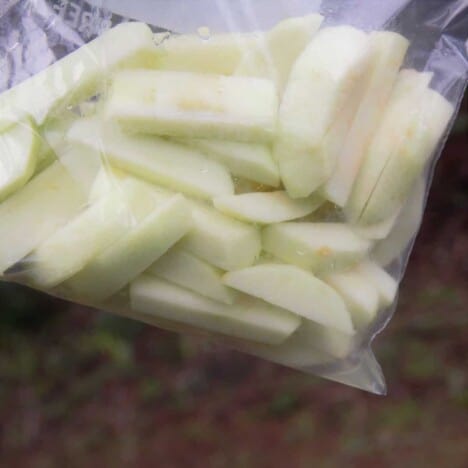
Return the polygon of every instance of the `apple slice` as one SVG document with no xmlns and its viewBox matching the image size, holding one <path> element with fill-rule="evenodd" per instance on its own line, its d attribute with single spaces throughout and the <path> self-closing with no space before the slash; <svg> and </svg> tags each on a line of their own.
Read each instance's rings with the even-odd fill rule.
<svg viewBox="0 0 468 468">
<path fill-rule="evenodd" d="M 27 181 L 31 178 L 35 170 L 40 149 L 40 138 L 35 126 L 31 121 L 26 120 L 17 124 L 0 134 L 0 202 L 25 185 Z"/>
<path fill-rule="evenodd" d="M 386 165 L 393 156 L 404 149 L 408 137 L 411 133 L 411 129 L 418 121 L 418 113 L 424 93 L 427 89 L 427 84 L 433 75 L 404 70 L 399 73 L 398 79 L 377 130 L 368 147 L 345 209 L 346 216 L 351 223 L 357 224 Z"/>
<path fill-rule="evenodd" d="M 185 138 L 205 138 L 222 139 L 245 142 L 270 142 L 275 132 L 278 103 L 275 87 L 272 82 L 264 79 L 180 72 L 140 70 L 128 70 L 118 73 L 114 78 L 110 94 L 106 107 L 106 116 L 118 121 L 127 131 Z"/>
<path fill-rule="evenodd" d="M 103 168 L 104 162 L 99 151 L 93 149 L 79 144 L 70 144 L 64 143 L 56 148 L 56 156 L 62 165 L 66 168 L 73 179 L 81 186 L 84 193 L 89 194 L 91 191 L 99 172 Z"/>
<path fill-rule="evenodd" d="M 379 307 L 379 295 L 375 286 L 368 278 L 357 270 L 353 269 L 345 272 L 335 273 L 324 277 L 323 280 L 340 294 L 351 314 L 352 320 L 356 329 L 361 330 L 368 326 L 375 318 Z"/>
<path fill-rule="evenodd" d="M 35 177 L 22 188 L 0 204 L 0 245 L 4 246 L 0 250 L 0 272 L 3 273 L 18 262 L 43 242 L 82 209 L 86 202 L 86 197 L 80 187 L 61 164 L 56 162 Z"/>
<path fill-rule="evenodd" d="M 241 222 L 224 215 L 211 207 L 198 202 L 190 201 L 193 223 L 192 229 L 181 242 L 180 246 L 203 260 L 224 270 L 234 270 L 252 265 L 259 256 L 261 249 L 261 238 L 258 228 Z"/>
<path fill-rule="evenodd" d="M 262 36 L 263 40 L 254 47 L 252 47 L 245 53 L 236 70 L 236 75 L 243 76 L 253 76 L 273 79 L 281 93 L 284 89 L 294 63 L 309 43 L 319 28 L 323 20 L 323 16 L 316 14 L 294 18 L 289 18 L 280 22 L 271 30 Z"/>
<path fill-rule="evenodd" d="M 405 250 L 416 235 L 420 226 L 423 215 L 426 192 L 426 181 L 421 177 L 416 183 L 397 220 L 394 227 L 387 238 L 377 243 L 374 248 L 371 254 L 372 259 L 382 266 L 386 267 L 403 254 Z"/>
<path fill-rule="evenodd" d="M 232 306 L 219 303 L 160 279 L 143 275 L 131 284 L 130 293 L 132 309 L 138 312 L 188 324 L 206 330 L 234 337 L 270 344 L 279 344 L 294 332 L 300 324 L 300 318 L 289 312 L 250 298 L 246 298 Z"/>
<path fill-rule="evenodd" d="M 234 291 L 223 284 L 222 279 L 223 271 L 199 259 L 190 253 L 178 248 L 173 248 L 148 269 L 147 273 L 161 278 L 216 301 L 228 304 L 233 304 L 236 297 L 235 291 Z"/>
<path fill-rule="evenodd" d="M 38 159 L 36 168 L 36 172 L 40 172 L 57 160 L 56 152 L 63 149 L 66 144 L 65 142 L 67 133 L 71 125 L 77 118 L 76 114 L 70 111 L 61 113 L 60 118 L 50 120 L 40 128 L 40 133 L 42 137 L 41 145 L 41 149 L 38 155 Z"/>
<path fill-rule="evenodd" d="M 367 281 L 375 287 L 379 295 L 379 301 L 381 309 L 391 306 L 394 302 L 397 296 L 398 290 L 398 282 L 389 274 L 385 270 L 375 263 L 370 261 L 366 261 L 358 265 L 357 270 L 359 272 L 365 277 Z"/>
<path fill-rule="evenodd" d="M 232 75 L 246 51 L 256 47 L 260 39 L 264 33 L 238 34 L 214 34 L 207 38 L 196 35 L 170 35 L 170 33 L 156 33 L 155 37 L 157 48 L 157 61 L 160 69 L 166 70 L 217 74 L 226 75 Z"/>
<path fill-rule="evenodd" d="M 94 204 L 90 206 L 67 224 L 53 234 L 33 251 L 15 270 L 15 274 L 19 272 L 20 276 L 35 286 L 45 289 L 53 288 L 76 274 L 107 247 L 115 242 L 127 232 L 134 222 L 131 207 L 138 201 L 139 193 L 133 185 L 125 183 L 120 189 L 109 193 Z"/>
<path fill-rule="evenodd" d="M 322 192 L 329 200 L 342 207 L 346 205 L 368 144 L 376 130 L 382 114 L 391 94 L 399 70 L 402 64 L 410 42 L 402 36 L 396 33 L 384 31 L 372 32 L 369 37 L 371 52 L 371 61 L 368 73 L 364 76 L 362 81 L 364 92 L 345 141 L 339 153 L 337 165 L 331 177 L 325 185 Z"/>
<path fill-rule="evenodd" d="M 334 328 L 348 334 L 353 334 L 354 330 L 348 310 L 339 295 L 329 286 L 310 273 L 292 265 L 272 264 L 263 264 L 252 267 L 228 273 L 223 278 L 224 283 L 233 288 L 299 315 L 307 319 L 312 320 L 325 326 Z"/>
<path fill-rule="evenodd" d="M 320 366 L 331 363 L 339 359 L 343 359 L 350 355 L 355 346 L 355 337 L 351 335 L 343 333 L 333 328 L 325 327 L 309 320 L 303 320 L 298 329 L 285 341 L 279 345 L 275 346 L 246 342 L 234 342 L 233 346 L 241 351 L 290 367 L 304 370 L 316 366 Z"/>
<path fill-rule="evenodd" d="M 168 200 L 154 206 L 151 212 L 141 220 L 136 219 L 136 225 L 129 228 L 128 232 L 93 259 L 76 275 L 68 281 L 67 285 L 76 297 L 85 298 L 92 301 L 102 301 L 112 296 L 142 273 L 180 239 L 189 230 L 191 222 L 189 208 L 183 196 L 177 195 Z"/>
<path fill-rule="evenodd" d="M 263 144 L 201 139 L 190 139 L 182 142 L 198 149 L 211 158 L 222 164 L 235 176 L 243 178 L 273 187 L 278 187 L 280 183 L 279 170 L 277 165 L 273 159 L 271 150 L 268 146 Z"/>
<path fill-rule="evenodd" d="M 235 218 L 252 223 L 265 224 L 278 223 L 303 217 L 309 215 L 320 207 L 323 203 L 323 198 L 316 196 L 311 196 L 305 199 L 291 199 L 284 190 L 275 192 L 253 193 L 220 197 L 214 199 L 214 206 L 220 211 Z"/>
<path fill-rule="evenodd" d="M 218 163 L 207 158 L 198 151 L 155 137 L 126 135 L 113 125 L 102 122 L 96 119 L 78 120 L 69 131 L 68 138 L 73 143 L 83 144 L 90 148 L 101 152 L 111 165 L 129 172 L 145 180 L 197 197 L 210 199 L 216 196 L 234 194 L 234 187 L 231 177 L 225 168 Z"/>
<path fill-rule="evenodd" d="M 122 67 L 138 67 L 155 64 L 155 54 L 156 48 L 153 42 L 153 35 L 149 27 L 142 23 L 131 22 L 119 25 L 106 32 L 94 40 L 23 82 L 0 95 L 0 107 L 2 111 L 0 118 L 0 129 L 10 125 L 29 114 L 39 126 L 53 114 L 57 115 L 64 109 L 96 94 L 101 86 L 106 84 L 109 73 Z"/>
<path fill-rule="evenodd" d="M 366 71 L 369 60 L 369 42 L 366 34 L 348 26 L 324 28 L 316 34 L 309 45 L 297 60 L 290 75 L 280 108 L 277 138 L 275 144 L 274 154 L 280 166 L 281 177 L 288 193 L 294 198 L 307 197 L 328 179 L 333 168 L 333 161 L 328 161 L 322 147 L 327 132 L 351 96 L 362 75 Z"/>
<path fill-rule="evenodd" d="M 371 195 L 367 202 L 359 220 L 361 225 L 369 225 L 381 222 L 394 213 L 406 200 L 414 184 L 425 168 L 428 161 L 433 154 L 447 127 L 454 114 L 454 107 L 442 96 L 437 92 L 427 88 L 413 108 L 407 110 L 414 115 L 406 130 L 406 135 L 402 144 L 387 162 Z"/>
<path fill-rule="evenodd" d="M 337 223 L 283 223 L 266 227 L 263 233 L 263 249 L 282 260 L 310 270 L 315 273 L 339 272 L 360 262 L 368 253 L 371 246 L 370 242 L 357 236 L 348 225 Z"/>
<path fill-rule="evenodd" d="M 387 219 L 377 224 L 369 226 L 351 225 L 351 228 L 361 237 L 367 239 L 376 241 L 378 240 L 385 239 L 390 233 L 396 224 L 399 215 L 401 211 L 402 207 L 399 207 L 394 214 Z"/>
</svg>

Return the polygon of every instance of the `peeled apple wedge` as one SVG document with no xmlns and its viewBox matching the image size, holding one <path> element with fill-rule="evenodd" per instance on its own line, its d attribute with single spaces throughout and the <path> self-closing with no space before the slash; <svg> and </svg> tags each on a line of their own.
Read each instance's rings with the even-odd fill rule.
<svg viewBox="0 0 468 468">
<path fill-rule="evenodd" d="M 350 267 L 361 261 L 369 252 L 371 243 L 355 234 L 348 225 L 337 223 L 296 223 L 292 222 L 269 226 L 263 230 L 263 247 L 265 251 L 270 253 L 283 261 L 291 263 L 316 273 L 336 272 Z"/>
<path fill-rule="evenodd" d="M 180 239 L 189 229 L 191 225 L 190 210 L 183 196 L 177 195 L 168 200 L 154 206 L 151 212 L 141 220 L 136 219 L 136 225 L 131 227 L 127 233 L 92 260 L 76 275 L 68 281 L 67 285 L 76 296 L 96 301 L 105 300 L 117 292 L 142 273 Z"/>
<path fill-rule="evenodd" d="M 333 289 L 310 273 L 294 266 L 277 264 L 263 264 L 252 267 L 228 273 L 224 276 L 223 281 L 228 286 L 282 308 L 325 326 L 334 328 L 348 334 L 353 334 L 354 330 L 348 310 L 340 297 Z"/>
<path fill-rule="evenodd" d="M 283 191 L 276 191 L 278 192 L 250 193 L 220 197 L 214 199 L 214 206 L 220 211 L 227 215 L 250 223 L 267 224 L 277 223 L 292 220 L 306 216 L 318 209 L 323 203 L 323 199 L 317 196 L 313 196 L 303 199 L 292 199 Z"/>
<path fill-rule="evenodd" d="M 18 262 L 46 240 L 58 229 L 75 216 L 86 205 L 86 195 L 60 162 L 56 162 L 29 181 L 26 185 L 0 204 L 0 253 L 0 273 L 3 273 Z"/>
<path fill-rule="evenodd" d="M 398 292 L 398 282 L 393 277 L 377 264 L 371 261 L 366 261 L 359 264 L 356 270 L 365 277 L 367 281 L 375 287 L 379 296 L 379 303 L 381 308 L 388 307 L 393 304 Z"/>
<path fill-rule="evenodd" d="M 56 148 L 56 157 L 86 194 L 90 193 L 98 175 L 104 166 L 104 162 L 99 151 L 93 149 L 79 144 L 69 144 L 65 143 Z"/>
<path fill-rule="evenodd" d="M 219 75 L 196 73 L 143 70 L 126 70 L 115 75 L 106 107 L 106 116 L 117 121 L 126 130 L 135 133 L 148 133 L 163 136 L 191 138 L 223 139 L 244 142 L 268 142 L 272 140 L 276 127 L 278 100 L 274 84 L 269 80 L 245 77 L 231 77 Z"/>
<path fill-rule="evenodd" d="M 151 30 L 146 24 L 133 22 L 117 25 L 99 37 L 40 72 L 0 95 L 0 106 L 2 110 L 0 118 L 0 129 L 15 123 L 26 115 L 30 115 L 38 125 L 42 125 L 47 118 L 54 114 L 58 114 L 64 109 L 96 94 L 102 86 L 106 84 L 110 73 L 122 67 L 139 67 L 149 65 L 155 62 L 155 47 Z"/>
<path fill-rule="evenodd" d="M 308 46 L 296 61 L 290 75 L 280 107 L 278 125 L 278 133 L 275 143 L 274 154 L 280 166 L 280 171 L 283 182 L 290 196 L 297 198 L 308 196 L 330 177 L 334 161 L 329 161 L 323 143 L 328 130 L 350 98 L 362 75 L 366 71 L 370 56 L 368 36 L 363 32 L 349 26 L 341 26 L 322 29 L 314 37 Z"/>
<path fill-rule="evenodd" d="M 38 155 L 41 145 L 39 135 L 35 126 L 31 121 L 24 120 L 0 134 L 0 202 L 19 189 L 31 178 L 36 168 Z"/>
<path fill-rule="evenodd" d="M 426 184 L 423 178 L 421 178 L 415 185 L 412 191 L 398 217 L 394 227 L 388 236 L 383 240 L 377 243 L 371 253 L 371 258 L 384 267 L 391 264 L 395 260 L 403 253 L 417 233 L 420 226 L 423 215 L 426 190 Z"/>
<path fill-rule="evenodd" d="M 232 175 L 243 178 L 273 187 L 278 187 L 280 183 L 279 169 L 276 163 L 273 159 L 271 150 L 268 145 L 253 143 L 244 143 L 228 141 L 200 139 L 184 140 L 184 143 L 199 150 L 211 158 L 222 164 L 229 170 Z"/>
<path fill-rule="evenodd" d="M 365 224 L 360 222 L 361 216 L 388 162 L 397 154 L 406 152 L 405 147 L 410 148 L 409 138 L 419 124 L 420 108 L 424 95 L 427 90 L 427 85 L 431 78 L 430 74 L 416 72 L 412 70 L 402 70 L 399 74 L 398 78 L 389 101 L 381 118 L 377 129 L 368 147 L 348 201 L 345 207 L 345 212 L 348 220 L 354 224 Z M 369 222 L 365 225 L 376 224 L 376 222 Z"/>
<path fill-rule="evenodd" d="M 71 128 L 68 134 L 68 138 L 71 143 L 84 145 L 94 150 L 102 152 L 104 159 L 114 166 L 143 179 L 192 196 L 209 199 L 216 196 L 234 194 L 233 182 L 227 170 L 218 163 L 207 158 L 198 151 L 184 146 L 155 137 L 129 135 L 122 132 L 114 125 L 102 122 L 97 119 L 84 119 L 76 122 Z"/>
<path fill-rule="evenodd" d="M 188 324 L 188 325 L 234 337 L 270 344 L 279 344 L 294 332 L 300 324 L 300 318 L 289 312 L 250 298 L 246 298 L 235 305 L 231 306 L 219 303 L 160 279 L 143 275 L 132 283 L 130 289 L 131 305 L 133 310 L 150 315 Z"/>
<path fill-rule="evenodd" d="M 36 169 L 36 173 L 40 172 L 57 160 L 57 152 L 64 149 L 67 145 L 65 141 L 68 130 L 77 117 L 72 111 L 61 113 L 60 117 L 56 119 L 51 119 L 44 124 L 40 129 L 40 134 L 42 137 L 41 148 L 38 154 Z"/>
<path fill-rule="evenodd" d="M 333 288 L 343 299 L 351 315 L 353 323 L 357 330 L 361 330 L 368 325 L 375 319 L 379 306 L 379 295 L 375 286 L 368 278 L 355 269 L 343 272 L 334 273 L 323 278 L 325 282 Z"/>
<path fill-rule="evenodd" d="M 191 230 L 181 242 L 180 246 L 205 261 L 224 270 L 234 270 L 252 265 L 260 255 L 261 247 L 261 238 L 259 229 L 226 216 L 210 206 L 198 202 L 190 201 L 193 225 Z"/>
<path fill-rule="evenodd" d="M 174 248 L 165 254 L 147 270 L 147 274 L 153 275 L 190 290 L 208 298 L 227 304 L 233 304 L 236 297 L 236 293 L 222 282 L 223 271 L 201 260 L 188 252 L 178 248 Z"/>
<path fill-rule="evenodd" d="M 402 205 L 409 195 L 414 184 L 423 172 L 438 143 L 443 135 L 454 113 L 454 106 L 438 93 L 430 89 L 426 89 L 417 108 L 412 110 L 414 118 L 407 130 L 407 136 L 401 148 L 390 158 L 381 174 L 377 183 L 361 215 L 359 223 L 363 225 L 368 225 L 381 222 L 391 215 Z"/>
<path fill-rule="evenodd" d="M 298 329 L 285 341 L 279 345 L 275 346 L 246 342 L 241 343 L 237 342 L 233 343 L 234 346 L 244 352 L 287 366 L 300 369 L 306 369 L 314 366 L 326 364 L 338 359 L 346 358 L 353 350 L 355 343 L 354 337 L 348 334 L 343 333 L 333 328 L 323 326 L 309 320 L 303 320 Z"/>
<path fill-rule="evenodd" d="M 157 49 L 157 61 L 160 68 L 165 70 L 232 75 L 236 69 L 245 52 L 255 47 L 263 33 L 241 34 L 213 34 L 208 38 L 204 38 L 198 35 L 171 35 L 167 33 L 159 33 L 155 35 Z"/>
<path fill-rule="evenodd" d="M 310 42 L 313 36 L 319 28 L 323 20 L 323 16 L 316 14 L 294 18 L 289 18 L 277 24 L 274 28 L 267 32 L 262 37 L 262 41 L 256 44 L 256 47 L 252 47 L 245 53 L 236 70 L 236 74 L 242 76 L 253 76 L 273 79 L 281 93 L 284 90 L 291 70 L 296 60 Z"/>
<path fill-rule="evenodd" d="M 367 226 L 355 225 L 351 225 L 352 229 L 360 236 L 366 239 L 377 241 L 386 238 L 390 233 L 396 224 L 396 222 L 401 211 L 402 207 L 401 207 L 396 210 L 396 212 L 385 220 L 379 223 L 373 225 Z"/>
<path fill-rule="evenodd" d="M 124 184 L 121 190 L 113 191 L 90 206 L 67 224 L 53 234 L 33 251 L 22 263 L 20 273 L 29 282 L 35 286 L 45 289 L 54 287 L 75 275 L 107 247 L 115 242 L 126 233 L 132 220 L 131 206 L 136 202 L 132 202 L 132 196 L 138 196 L 138 191 L 134 194 L 132 185 Z"/>
<path fill-rule="evenodd" d="M 403 63 L 409 44 L 408 40 L 396 33 L 379 31 L 371 33 L 369 37 L 371 52 L 371 59 L 368 72 L 362 77 L 364 92 L 348 133 L 338 156 L 337 164 L 332 175 L 325 185 L 322 192 L 329 200 L 342 207 L 346 205 L 361 164 L 367 146 L 376 130 L 397 78 L 398 72 Z"/>
</svg>

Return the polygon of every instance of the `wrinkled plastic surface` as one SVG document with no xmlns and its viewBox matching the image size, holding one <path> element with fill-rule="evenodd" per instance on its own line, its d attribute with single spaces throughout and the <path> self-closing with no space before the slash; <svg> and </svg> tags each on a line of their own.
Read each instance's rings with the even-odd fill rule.
<svg viewBox="0 0 468 468">
<path fill-rule="evenodd" d="M 123 0 L 93 1 L 73 0 L 9 0 L 0 5 L 0 91 L 8 90 L 100 35 L 112 26 L 134 19 L 150 24 L 154 32 L 168 31 L 175 34 L 198 34 L 200 26 L 209 28 L 209 34 L 247 32 L 268 30 L 284 19 L 320 12 L 326 18 L 321 26 L 351 25 L 367 31 L 384 30 L 399 32 L 411 42 L 403 67 L 434 73 L 430 86 L 444 96 L 457 109 L 465 88 L 468 70 L 467 46 L 468 8 L 464 0 L 387 0 L 322 0 L 145 0 L 130 2 Z M 26 251 L 18 272 L 17 264 L 3 272 L 4 280 L 27 283 L 71 300 L 102 308 L 158 326 L 180 332 L 200 332 L 197 322 L 183 314 L 185 300 L 196 305 L 195 310 L 202 313 L 207 325 L 205 331 L 215 341 L 317 375 L 378 394 L 385 394 L 385 381 L 370 348 L 372 340 L 388 323 L 396 307 L 396 301 L 380 310 L 376 318 L 356 335 L 351 346 L 343 350 L 335 346 L 330 354 L 330 342 L 335 338 L 303 333 L 303 323 L 286 342 L 280 343 L 285 329 L 297 326 L 288 311 L 284 317 L 276 310 L 264 339 L 260 339 L 269 309 L 257 308 L 247 331 L 237 320 L 252 305 L 240 298 L 236 309 L 222 309 L 224 319 L 232 322 L 230 334 L 209 313 L 217 313 L 216 306 L 193 298 L 193 291 L 172 289 L 171 282 L 161 284 L 164 300 L 159 297 L 159 310 L 153 314 L 130 309 L 127 286 L 146 264 L 137 249 L 146 243 L 156 257 L 160 255 L 145 235 L 136 230 L 139 214 L 125 206 L 114 208 L 120 199 L 118 194 L 108 200 L 99 193 L 93 195 L 103 207 L 97 207 L 74 191 L 64 203 L 52 203 L 56 216 L 65 216 L 56 227 L 35 218 L 43 230 L 43 245 L 65 223 L 84 224 L 70 231 L 91 240 L 93 248 L 84 248 L 77 261 L 66 266 L 74 271 L 71 285 L 47 265 L 45 272 L 47 280 L 21 275 L 31 265 L 51 255 L 47 248 L 62 249 L 58 255 L 67 256 L 67 247 L 60 239 L 41 250 Z M 397 282 L 401 281 L 421 219 L 433 169 L 448 133 L 448 127 L 420 181 L 414 188 L 390 233 L 372 247 L 370 258 L 386 269 Z M 185 247 L 200 253 L 199 240 L 183 240 L 189 228 L 184 225 L 184 218 L 189 217 L 180 199 L 168 198 L 163 193 L 164 204 L 156 219 L 157 223 L 168 223 L 163 233 L 156 229 L 159 241 L 170 250 L 175 242 L 186 242 Z M 82 288 L 94 289 L 83 272 L 93 273 L 97 282 L 106 262 L 125 273 L 109 281 L 101 277 L 102 283 L 118 291 L 110 298 L 89 300 L 79 293 Z M 93 185 L 73 153 L 77 148 L 60 146 L 66 172 L 57 172 L 74 183 Z M 53 116 L 66 122 L 94 112 L 95 98 L 87 96 L 87 105 L 74 101 L 66 107 L 55 110 Z M 115 241 L 114 250 L 128 248 L 118 244 L 118 229 L 132 235 L 131 250 L 114 263 L 110 254 L 101 258 L 101 266 L 90 264 L 93 258 Z M 87 223 L 100 222 L 100 209 L 108 205 L 116 212 L 108 215 L 106 228 L 93 237 L 86 228 Z M 227 288 L 205 292 L 222 301 L 231 301 Z M 199 265 L 196 258 L 177 257 L 171 261 L 187 262 L 197 272 Z M 240 259 L 224 259 L 231 264 L 219 262 L 214 268 L 228 269 Z M 6 231 L 4 213 L 0 203 L 0 235 Z M 11 246 L 1 244 L 2 258 L 6 258 Z M 59 125 L 51 130 L 60 143 L 61 130 Z M 153 283 L 141 281 L 138 286 L 142 292 Z M 37 182 L 44 200 L 48 200 L 45 187 Z M 109 83 L 102 82 L 98 92 L 105 94 Z M 171 277 L 173 262 L 165 270 L 166 279 Z M 95 190 L 109 190 L 104 180 Z M 96 150 L 104 144 L 97 133 Z M 28 225 L 25 217 L 24 229 L 34 229 L 34 225 Z M 249 335 L 260 324 L 257 335 Z M 127 194 L 131 199 L 133 192 L 130 186 Z M 73 72 L 81 73 L 79 63 Z M 107 59 L 106 53 L 95 61 Z M 178 305 L 170 305 L 176 296 Z M 136 211 L 144 210 L 138 202 Z M 53 215 L 45 211 L 42 218 Z M 43 122 L 37 122 L 41 133 Z M 238 184 L 237 190 L 247 191 Z"/>
</svg>

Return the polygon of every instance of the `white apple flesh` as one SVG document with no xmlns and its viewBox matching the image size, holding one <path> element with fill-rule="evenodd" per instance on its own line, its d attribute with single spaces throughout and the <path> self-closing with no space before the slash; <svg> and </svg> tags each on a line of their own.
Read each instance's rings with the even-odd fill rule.
<svg viewBox="0 0 468 468">
<path fill-rule="evenodd" d="M 134 133 L 146 133 L 164 136 L 191 138 L 223 139 L 244 142 L 270 142 L 273 138 L 276 127 L 278 99 L 274 84 L 269 80 L 245 77 L 230 77 L 219 75 L 197 73 L 139 70 L 128 70 L 115 74 L 106 106 L 106 116 L 117 121 L 125 129 Z"/>
<path fill-rule="evenodd" d="M 106 85 L 110 73 L 122 67 L 140 67 L 150 65 L 156 65 L 155 58 L 155 47 L 151 30 L 145 23 L 128 22 L 117 26 L 106 32 L 96 39 L 19 84 L 0 95 L 0 107 L 2 111 L 0 118 L 0 129 L 17 122 L 26 116 L 31 116 L 35 121 L 37 125 L 42 125 L 46 119 L 58 115 L 68 107 L 88 98 L 96 94 L 100 88 Z"/>
<path fill-rule="evenodd" d="M 86 205 L 86 195 L 81 188 L 71 176 L 64 166 L 57 161 L 29 181 L 26 185 L 0 204 L 0 243 L 3 247 L 0 251 L 0 272 L 3 273 L 18 262 L 46 240 L 58 229 L 77 214 Z"/>
<path fill-rule="evenodd" d="M 392 159 L 393 155 L 403 150 L 411 133 L 410 128 L 418 123 L 419 117 L 418 109 L 431 76 L 425 73 L 403 70 L 399 75 L 391 96 L 384 113 L 381 118 L 379 125 L 368 147 L 348 201 L 345 208 L 347 219 L 354 224 L 358 224 L 362 214 L 388 162 Z"/>
<path fill-rule="evenodd" d="M 332 274 L 324 277 L 323 280 L 339 293 L 351 314 L 353 323 L 357 330 L 362 330 L 370 324 L 375 319 L 379 306 L 379 295 L 373 283 L 369 281 L 367 277 L 363 275 L 356 269 L 346 271 Z"/>
<path fill-rule="evenodd" d="M 379 121 L 387 103 L 409 45 L 408 41 L 400 35 L 392 32 L 375 32 L 370 34 L 369 38 L 371 50 L 371 61 L 368 73 L 362 79 L 364 92 L 356 113 L 353 116 L 352 123 L 338 157 L 338 161 L 332 175 L 323 188 L 323 192 L 329 200 L 342 207 L 345 206 L 360 168 L 365 150 L 378 125 Z"/>
<path fill-rule="evenodd" d="M 0 133 L 0 202 L 25 185 L 32 176 L 37 166 L 41 143 L 39 134 L 33 123 L 27 119 Z"/>
<path fill-rule="evenodd" d="M 261 247 L 261 236 L 258 228 L 231 218 L 219 212 L 212 207 L 198 202 L 190 201 L 193 226 L 190 232 L 185 236 L 180 245 L 194 255 L 219 268 L 230 271 L 253 265 L 260 255 Z"/>
<path fill-rule="evenodd" d="M 236 297 L 235 291 L 225 285 L 222 281 L 223 271 L 211 265 L 196 257 L 190 253 L 179 248 L 173 248 L 163 256 L 147 270 L 147 274 L 153 275 L 183 287 L 208 298 L 227 304 L 233 304 Z"/>
<path fill-rule="evenodd" d="M 186 234 L 191 225 L 190 210 L 183 196 L 177 195 L 168 200 L 154 205 L 150 213 L 141 220 L 137 219 L 135 227 L 130 225 L 127 233 L 92 260 L 76 275 L 67 282 L 67 286 L 76 297 L 86 298 L 93 301 L 102 301 L 115 294 L 143 272 Z"/>
<path fill-rule="evenodd" d="M 308 223 L 293 222 L 273 225 L 266 227 L 263 232 L 263 249 L 278 258 L 316 273 L 322 274 L 336 272 L 351 267 L 361 261 L 369 252 L 371 245 L 369 241 L 359 237 L 348 225 L 337 223 Z"/>
<path fill-rule="evenodd" d="M 197 139 L 181 140 L 180 141 L 199 150 L 207 156 L 223 165 L 229 170 L 232 175 L 272 187 L 278 187 L 280 183 L 279 169 L 276 163 L 273 159 L 271 149 L 268 145 L 255 143 L 244 143 L 218 140 Z"/>
<path fill-rule="evenodd" d="M 260 265 L 228 273 L 223 278 L 224 284 L 247 294 L 258 298 L 328 327 L 334 328 L 348 334 L 353 334 L 354 330 L 349 313 L 342 299 L 332 288 L 312 274 L 297 267 L 289 265 L 273 264 Z"/>
<path fill-rule="evenodd" d="M 277 136 L 275 143 L 274 154 L 280 166 L 280 171 L 283 182 L 290 196 L 297 198 L 308 196 L 330 177 L 333 166 L 327 159 L 322 146 L 327 132 L 352 94 L 367 67 L 370 49 L 367 34 L 351 27 L 341 26 L 323 29 L 316 34 L 308 46 L 297 60 L 291 72 L 280 107 Z"/>
<path fill-rule="evenodd" d="M 215 196 L 234 194 L 234 186 L 228 171 L 218 163 L 207 158 L 198 151 L 156 137 L 127 135 L 114 126 L 95 119 L 78 120 L 71 128 L 68 134 L 69 142 L 81 144 L 100 152 L 111 165 L 129 172 L 143 179 L 183 193 L 192 196 L 210 199 Z"/>
<path fill-rule="evenodd" d="M 26 281 L 37 287 L 44 289 L 50 289 L 70 278 L 80 271 L 94 258 L 106 248 L 124 235 L 133 221 L 131 207 L 139 199 L 139 192 L 131 185 L 123 184 L 122 188 L 111 192 L 90 206 L 65 225 L 54 233 L 21 262 L 19 273 Z"/>
<path fill-rule="evenodd" d="M 261 224 L 268 224 L 284 222 L 304 217 L 312 213 L 320 207 L 324 202 L 322 198 L 318 196 L 313 196 L 303 199 L 291 199 L 284 190 L 275 192 L 251 193 L 214 198 L 214 205 L 217 209 L 227 215 L 247 222 Z"/>
<path fill-rule="evenodd" d="M 246 298 L 235 305 L 225 305 L 189 291 L 178 286 L 157 278 L 143 275 L 132 283 L 130 290 L 131 304 L 133 310 L 153 316 L 187 324 L 201 329 L 262 343 L 273 344 L 278 344 L 282 342 L 296 330 L 301 321 L 299 317 L 289 312 L 251 298 Z"/>
</svg>

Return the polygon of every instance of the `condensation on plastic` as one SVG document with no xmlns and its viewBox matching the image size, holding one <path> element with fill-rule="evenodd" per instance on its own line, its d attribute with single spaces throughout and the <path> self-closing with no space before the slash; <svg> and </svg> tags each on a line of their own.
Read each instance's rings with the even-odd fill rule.
<svg viewBox="0 0 468 468">
<path fill-rule="evenodd" d="M 175 33 L 195 33 L 200 26 L 205 26 L 215 33 L 266 30 L 285 18 L 320 12 L 325 16 L 324 25 L 350 24 L 365 30 L 385 29 L 399 32 L 412 41 L 404 66 L 435 73 L 431 85 L 458 108 L 465 88 L 468 70 L 467 50 L 468 8 L 465 0 L 325 0 L 144 0 L 131 2 L 123 0 L 11 0 L 0 5 L 0 91 L 10 88 L 95 38 L 110 27 L 130 19 L 136 19 L 152 25 L 154 31 L 169 31 Z M 310 349 L 310 365 L 295 366 L 285 358 L 285 364 L 316 375 L 382 395 L 386 390 L 384 378 L 370 346 L 374 338 L 387 324 L 397 307 L 395 303 L 381 314 L 375 324 L 359 339 L 359 343 L 346 358 L 322 364 L 320 355 Z M 376 255 L 381 257 L 395 279 L 402 279 L 421 219 L 434 168 L 448 134 L 448 130 L 425 173 L 424 179 L 415 189 L 405 210 L 411 221 L 412 238 L 407 240 L 407 248 L 396 257 L 377 247 Z M 117 298 L 106 306 L 111 311 L 147 322 L 154 325 L 182 332 L 194 332 L 193 328 L 131 311 Z M 250 352 L 249 347 L 225 338 L 214 342 L 232 346 Z M 401 226 L 397 220 L 395 231 Z"/>
</svg>

